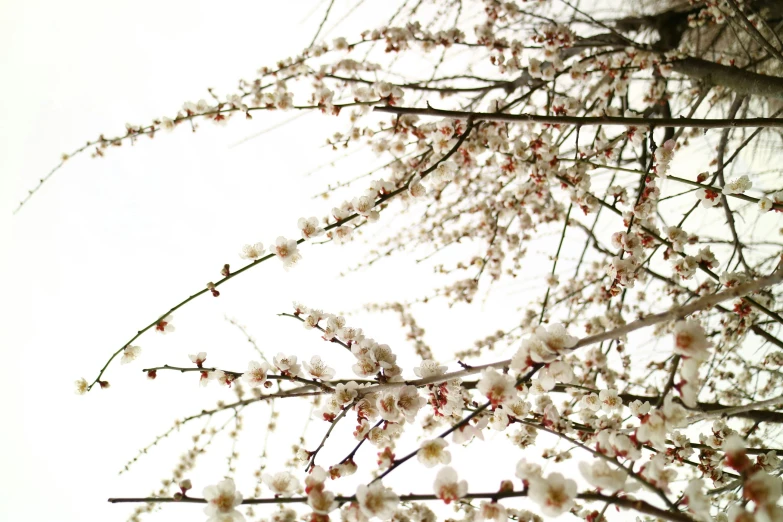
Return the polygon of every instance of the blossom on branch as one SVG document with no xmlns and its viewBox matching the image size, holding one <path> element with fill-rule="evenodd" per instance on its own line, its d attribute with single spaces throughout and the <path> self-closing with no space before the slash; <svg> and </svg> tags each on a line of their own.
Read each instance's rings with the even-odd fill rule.
<svg viewBox="0 0 783 522">
<path fill-rule="evenodd" d="M 265 485 L 267 485 L 275 496 L 280 496 L 287 497 L 299 492 L 301 489 L 301 484 L 290 472 L 284 471 L 273 474 L 264 473 L 261 478 Z"/>
<path fill-rule="evenodd" d="M 242 376 L 242 380 L 250 386 L 255 387 L 262 386 L 267 380 L 267 373 L 270 369 L 268 364 L 265 362 L 250 361 L 248 365 L 248 369 Z"/>
<path fill-rule="evenodd" d="M 435 439 L 427 440 L 422 443 L 417 454 L 417 458 L 425 467 L 430 468 L 440 464 L 449 464 L 451 461 L 451 453 L 444 449 L 449 445 L 444 438 L 437 438 Z"/>
<path fill-rule="evenodd" d="M 361 511 L 368 517 L 376 517 L 383 521 L 391 519 L 400 500 L 398 496 L 389 488 L 383 486 L 382 482 L 378 481 L 373 483 L 369 486 L 363 485 L 357 486 L 356 495 Z"/>
<path fill-rule="evenodd" d="M 285 268 L 287 269 L 295 265 L 302 258 L 298 251 L 298 246 L 296 240 L 288 240 L 281 236 L 277 238 L 274 248 L 274 251 L 278 258 L 282 261 Z"/>
<path fill-rule="evenodd" d="M 438 473 L 433 486 L 436 495 L 447 504 L 453 501 L 459 500 L 467 494 L 468 486 L 466 480 L 459 480 L 455 469 L 447 466 L 441 469 Z"/>
<path fill-rule="evenodd" d="M 240 258 L 254 260 L 262 257 L 265 251 L 263 244 L 259 242 L 259 243 L 244 245 L 240 254 Z"/>
<path fill-rule="evenodd" d="M 215 485 L 205 487 L 203 491 L 203 497 L 208 502 L 204 512 L 209 516 L 208 522 L 242 522 L 246 519 L 240 512 L 234 509 L 242 503 L 243 497 L 241 493 L 237 491 L 233 479 L 227 478 Z"/>
<path fill-rule="evenodd" d="M 490 368 L 482 371 L 481 378 L 477 385 L 478 391 L 488 398 L 494 407 L 504 403 L 513 401 L 517 396 L 517 392 L 515 388 L 515 381 L 512 376 L 505 374 L 500 374 L 495 370 Z"/>
<path fill-rule="evenodd" d="M 131 362 L 137 358 L 141 351 L 141 347 L 128 345 L 124 348 L 121 361 L 122 364 L 126 364 Z"/>
<path fill-rule="evenodd" d="M 304 239 L 310 239 L 319 236 L 324 233 L 324 229 L 320 227 L 319 220 L 315 216 L 310 218 L 300 218 L 298 221 L 298 226 Z"/>
<path fill-rule="evenodd" d="M 169 314 L 161 319 L 156 323 L 155 330 L 163 334 L 169 333 L 175 331 L 175 327 L 171 323 L 173 316 Z"/>
<path fill-rule="evenodd" d="M 531 479 L 528 491 L 529 498 L 540 506 L 543 514 L 549 517 L 557 517 L 563 513 L 569 511 L 574 504 L 574 500 L 576 496 L 577 488 L 576 482 L 570 479 L 566 479 L 559 473 L 552 473 L 545 478 L 541 477 Z"/>
<path fill-rule="evenodd" d="M 303 361 L 302 364 L 306 370 L 312 377 L 323 380 L 329 380 L 334 378 L 335 370 L 329 367 L 321 360 L 320 356 L 316 355 L 311 358 L 310 363 Z"/>
</svg>

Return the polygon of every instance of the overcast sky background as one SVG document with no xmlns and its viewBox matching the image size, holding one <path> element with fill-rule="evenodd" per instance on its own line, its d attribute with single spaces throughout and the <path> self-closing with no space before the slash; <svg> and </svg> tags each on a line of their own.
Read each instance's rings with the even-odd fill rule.
<svg viewBox="0 0 783 522">
<path fill-rule="evenodd" d="M 70 521 L 124 520 L 132 508 L 106 504 L 108 496 L 145 496 L 169 473 L 189 441 L 184 433 L 148 456 L 130 475 L 116 476 L 125 463 L 176 419 L 234 397 L 226 389 L 198 387 L 197 375 L 161 374 L 155 383 L 147 382 L 140 368 L 167 363 L 189 365 L 187 354 L 206 350 L 210 363 L 240 371 L 255 354 L 241 333 L 223 319 L 226 314 L 242 322 L 271 356 L 281 349 L 307 358 L 319 352 L 346 376 L 351 361 L 328 346 L 293 320 L 277 317 L 294 299 L 332 311 L 351 311 L 372 300 L 387 301 L 420 294 L 429 273 L 411 261 L 337 280 L 338 271 L 362 258 L 363 247 L 304 247 L 302 265 L 286 273 L 275 259 L 222 286 L 219 300 L 206 294 L 175 314 L 176 333 L 165 337 L 148 331 L 135 343 L 143 348 L 141 359 L 128 366 L 113 365 L 105 376 L 113 387 L 80 397 L 73 394 L 73 382 L 80 376 L 92 380 L 109 355 L 164 311 L 219 276 L 223 263 L 242 266 L 236 252 L 247 242 L 271 243 L 279 234 L 297 238 L 296 218 L 326 213 L 337 201 L 312 200 L 312 196 L 325 188 L 330 174 L 362 174 L 375 158 L 361 153 L 316 176 L 304 174 L 339 155 L 321 147 L 326 137 L 346 124 L 312 114 L 270 134 L 237 144 L 293 114 L 256 116 L 251 122 L 238 118 L 223 129 L 204 123 L 195 135 L 184 128 L 108 152 L 104 159 L 74 158 L 15 216 L 10 215 L 23 195 L 68 152 L 100 134 L 122 133 L 125 123 L 144 124 L 205 96 L 207 86 L 229 93 L 240 77 L 251 78 L 257 68 L 296 53 L 310 42 L 327 3 L 323 2 L 132 2 L 79 1 L 64 3 L 30 0 L 3 2 L 0 8 L 0 53 L 4 80 L 0 86 L 0 166 L 0 268 L 4 274 L 0 347 L 6 377 L 0 381 L 4 418 L 0 438 L 0 520 Z M 448 351 L 469 347 L 475 337 L 513 324 L 513 309 L 486 309 L 479 321 L 459 306 L 449 312 L 449 321 L 462 327 L 429 332 L 428 340 Z M 394 315 L 366 316 L 357 326 L 396 348 L 409 371 L 414 359 Z M 196 493 L 225 474 L 225 444 L 192 475 Z M 352 15 L 364 25 L 346 24 L 344 34 L 356 34 L 389 18 L 381 3 L 369 2 Z M 258 438 L 248 445 L 237 476 L 240 489 L 252 491 L 253 482 L 247 479 L 258 464 Z M 199 520 L 201 506 L 167 506 L 157 520 Z M 284 416 L 283 458 L 287 457 L 288 441 L 302 433 L 302 412 Z M 245 416 L 258 437 L 269 410 Z M 337 1 L 331 18 L 336 21 L 353 3 Z M 331 457 L 326 453 L 324 465 L 346 453 L 344 444 Z M 429 491 L 436 470 L 431 470 L 422 488 Z M 312 432 L 319 438 L 326 425 Z"/>
</svg>

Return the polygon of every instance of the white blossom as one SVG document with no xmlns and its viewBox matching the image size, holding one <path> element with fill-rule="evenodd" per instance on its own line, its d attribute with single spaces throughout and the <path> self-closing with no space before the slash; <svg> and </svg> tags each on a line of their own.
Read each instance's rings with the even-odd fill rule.
<svg viewBox="0 0 783 522">
<path fill-rule="evenodd" d="M 296 264 L 302 258 L 298 251 L 298 246 L 296 240 L 288 240 L 281 236 L 277 238 L 275 245 L 274 251 L 277 256 L 283 263 L 285 268 L 289 268 Z"/>
<path fill-rule="evenodd" d="M 285 497 L 290 496 L 300 491 L 301 485 L 297 479 L 290 473 L 286 471 L 282 471 L 274 474 L 274 475 L 266 473 L 262 474 L 262 480 L 265 485 L 267 485 L 275 496 L 281 496 Z"/>
<path fill-rule="evenodd" d="M 124 348 L 121 360 L 121 364 L 126 364 L 131 362 L 137 358 L 141 351 L 141 347 L 128 345 Z"/>
<path fill-rule="evenodd" d="M 384 487 L 380 481 L 372 483 L 371 486 L 361 485 L 357 488 L 356 495 L 361 511 L 368 517 L 376 517 L 383 521 L 391 519 L 399 502 L 399 497 L 389 488 Z"/>
<path fill-rule="evenodd" d="M 273 358 L 274 365 L 282 372 L 287 373 L 293 376 L 299 376 L 301 372 L 301 366 L 297 362 L 297 356 L 293 355 L 287 355 L 281 352 Z"/>
<path fill-rule="evenodd" d="M 697 518 L 705 522 L 711 522 L 712 518 L 710 515 L 710 501 L 708 496 L 703 492 L 704 482 L 702 479 L 695 479 L 690 481 L 683 494 L 689 510 L 697 516 Z"/>
<path fill-rule="evenodd" d="M 436 439 L 427 440 L 422 443 L 417 454 L 417 458 L 425 467 L 430 468 L 440 464 L 449 464 L 451 460 L 451 453 L 444 449 L 449 445 L 444 438 L 434 438 Z"/>
<path fill-rule="evenodd" d="M 335 374 L 335 370 L 329 367 L 321 360 L 320 356 L 316 355 L 311 358 L 310 363 L 303 361 L 302 364 L 307 372 L 313 377 L 323 380 L 329 380 L 333 378 Z"/>
<path fill-rule="evenodd" d="M 724 186 L 722 190 L 723 194 L 741 194 L 748 190 L 752 187 L 752 183 L 749 179 L 747 175 L 741 175 L 738 179 L 730 181 Z"/>
<path fill-rule="evenodd" d="M 262 243 L 259 243 L 244 245 L 240 254 L 240 257 L 244 259 L 257 259 L 263 256 L 265 250 Z"/>
<path fill-rule="evenodd" d="M 467 493 L 468 485 L 465 480 L 459 480 L 455 469 L 447 466 L 441 469 L 437 475 L 433 487 L 436 495 L 447 504 L 460 499 Z"/>
<path fill-rule="evenodd" d="M 559 473 L 552 473 L 545 478 L 541 477 L 531 480 L 528 491 L 529 498 L 540 506 L 543 514 L 548 517 L 557 517 L 563 513 L 569 511 L 574 504 L 574 499 L 576 496 L 577 486 L 575 481 L 565 478 Z"/>
<path fill-rule="evenodd" d="M 774 504 L 780 499 L 783 494 L 783 484 L 780 477 L 773 476 L 763 471 L 756 471 L 745 481 L 743 491 L 743 496 L 759 505 Z"/>
<path fill-rule="evenodd" d="M 623 489 L 628 474 L 622 469 L 618 469 L 612 468 L 605 460 L 597 459 L 591 463 L 583 461 L 578 463 L 579 469 L 584 478 L 594 487 L 604 490 L 615 491 Z"/>
<path fill-rule="evenodd" d="M 479 506 L 477 517 L 478 521 L 483 521 L 506 522 L 508 519 L 508 513 L 506 509 L 502 504 L 495 502 L 482 501 Z"/>
<path fill-rule="evenodd" d="M 88 390 L 88 386 L 89 386 L 87 382 L 84 378 L 78 379 L 80 380 L 75 381 L 75 393 L 79 395 L 84 395 Z"/>
<path fill-rule="evenodd" d="M 226 521 L 226 516 L 230 517 L 229 520 L 240 522 L 245 520 L 244 516 L 238 511 L 235 508 L 242 503 L 243 497 L 241 493 L 237 491 L 233 479 L 227 478 L 215 485 L 205 487 L 203 491 L 203 497 L 208 502 L 204 512 L 210 517 L 207 522 L 221 522 Z"/>
<path fill-rule="evenodd" d="M 270 369 L 268 364 L 265 362 L 250 361 L 248 365 L 248 370 L 243 375 L 241 379 L 251 387 L 257 387 L 263 385 L 267 380 L 267 373 Z"/>
<path fill-rule="evenodd" d="M 164 317 L 158 320 L 155 327 L 155 330 L 163 334 L 169 333 L 175 331 L 175 327 L 171 323 L 173 319 L 172 315 L 169 314 Z"/>
<path fill-rule="evenodd" d="M 490 368 L 482 371 L 481 378 L 477 385 L 477 389 L 490 400 L 493 405 L 497 405 L 514 400 L 517 395 L 514 378 L 509 375 L 500 373 L 495 370 Z"/>
<path fill-rule="evenodd" d="M 324 229 L 320 227 L 319 220 L 315 216 L 310 218 L 300 218 L 297 223 L 302 235 L 303 239 L 310 239 L 319 236 L 324 233 Z"/>
<path fill-rule="evenodd" d="M 537 327 L 535 334 L 540 339 L 541 339 L 550 351 L 556 354 L 560 354 L 564 350 L 569 349 L 575 346 L 578 340 L 577 338 L 569 335 L 566 329 L 562 324 L 557 323 L 550 325 L 548 329 L 542 326 Z"/>
<path fill-rule="evenodd" d="M 674 353 L 687 357 L 692 357 L 701 360 L 703 360 L 709 357 L 708 349 L 709 345 L 704 331 L 700 324 L 691 320 L 679 321 L 675 324 L 674 331 L 675 340 L 674 347 Z"/>
<path fill-rule="evenodd" d="M 443 366 L 432 360 L 423 360 L 418 367 L 414 367 L 413 371 L 415 375 L 421 378 L 427 378 L 442 375 L 447 371 L 447 366 Z"/>
</svg>

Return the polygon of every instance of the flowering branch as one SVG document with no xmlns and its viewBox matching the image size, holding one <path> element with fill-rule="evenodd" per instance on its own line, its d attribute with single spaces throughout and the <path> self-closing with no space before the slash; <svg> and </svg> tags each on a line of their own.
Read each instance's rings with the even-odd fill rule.
<svg viewBox="0 0 783 522">
<path fill-rule="evenodd" d="M 598 493 L 579 493 L 576 498 L 590 502 L 603 502 L 657 517 L 674 522 L 695 522 L 693 518 L 682 512 L 666 510 L 656 507 L 644 501 L 625 496 L 609 496 Z M 169 497 L 123 498 L 109 498 L 107 502 L 114 503 L 185 503 L 206 504 L 207 500 L 203 498 L 184 496 L 180 498 Z M 307 504 L 308 496 L 294 497 L 253 498 L 242 500 L 241 505 L 290 504 Z M 528 490 L 519 491 L 484 493 L 467 493 L 461 498 L 468 499 L 486 499 L 494 501 L 510 498 L 528 497 Z M 441 500 L 439 496 L 432 494 L 409 494 L 399 496 L 400 501 L 405 502 L 437 501 Z M 333 497 L 335 501 L 341 504 L 358 501 L 356 495 L 340 495 Z"/>
<path fill-rule="evenodd" d="M 111 362 L 145 332 L 160 325 L 161 321 L 186 304 L 209 291 L 214 292 L 216 288 L 220 286 L 229 280 L 251 268 L 276 256 L 273 252 L 253 261 L 241 268 L 233 272 L 229 272 L 221 279 L 214 283 L 209 287 L 198 291 L 171 308 L 157 319 L 137 332 L 134 336 L 119 349 L 113 353 L 101 369 L 94 381 L 87 386 L 87 390 L 91 390 L 94 385 L 102 382 L 101 378 Z M 418 178 L 423 179 L 432 172 L 442 163 L 454 155 L 474 129 L 473 120 L 469 118 L 465 130 L 448 152 L 428 168 L 422 171 Z M 410 177 L 407 182 L 397 189 L 382 195 L 374 202 L 373 207 L 377 207 L 383 203 L 408 190 L 414 177 Z M 348 216 L 324 227 L 324 231 L 332 230 L 359 217 L 360 213 L 353 213 Z M 306 239 L 302 238 L 296 241 L 297 246 L 304 243 Z"/>
<path fill-rule="evenodd" d="M 531 114 L 514 114 L 461 111 L 436 109 L 432 107 L 422 108 L 387 106 L 377 106 L 372 109 L 377 112 L 396 114 L 465 119 L 470 117 L 477 121 L 494 121 L 510 123 L 535 123 L 555 125 L 598 126 L 620 126 L 633 127 L 654 125 L 658 127 L 682 127 L 707 129 L 752 127 L 750 128 L 771 127 L 783 127 L 783 118 L 747 118 L 725 119 L 677 118 L 648 118 L 604 116 L 591 117 L 539 115 Z"/>
<path fill-rule="evenodd" d="M 201 373 L 210 372 L 216 372 L 220 371 L 227 375 L 229 375 L 234 379 L 238 379 L 247 373 L 226 370 L 222 370 L 217 368 L 195 367 L 179 367 L 167 365 L 142 369 L 144 373 L 155 372 L 159 370 L 164 370 L 178 371 L 182 373 L 191 372 L 197 372 Z M 335 391 L 325 382 L 317 381 L 303 378 L 294 375 L 274 374 L 266 374 L 266 379 L 297 382 L 319 388 L 323 391 L 329 393 Z"/>
</svg>

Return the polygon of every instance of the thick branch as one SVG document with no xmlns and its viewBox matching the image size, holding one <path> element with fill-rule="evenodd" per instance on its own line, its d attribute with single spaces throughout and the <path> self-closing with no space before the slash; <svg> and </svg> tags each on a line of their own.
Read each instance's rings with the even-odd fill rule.
<svg viewBox="0 0 783 522">
<path fill-rule="evenodd" d="M 741 95 L 752 95 L 770 98 L 783 99 L 783 78 L 759 74 L 734 67 L 696 58 L 691 57 L 671 62 L 672 69 L 676 72 L 698 79 L 709 85 L 716 85 L 726 87 Z"/>
<path fill-rule="evenodd" d="M 401 115 L 409 114 L 444 118 L 465 119 L 472 118 L 476 121 L 495 121 L 513 123 L 536 123 L 558 125 L 598 126 L 633 126 L 680 127 L 710 129 L 733 127 L 783 127 L 783 118 L 750 118 L 728 119 L 672 118 L 654 118 L 598 116 L 592 117 L 540 115 L 475 112 L 436 109 L 431 107 L 421 108 L 386 106 L 375 106 L 373 111 Z M 783 90 L 783 78 L 780 78 L 780 84 L 779 89 Z"/>
</svg>

